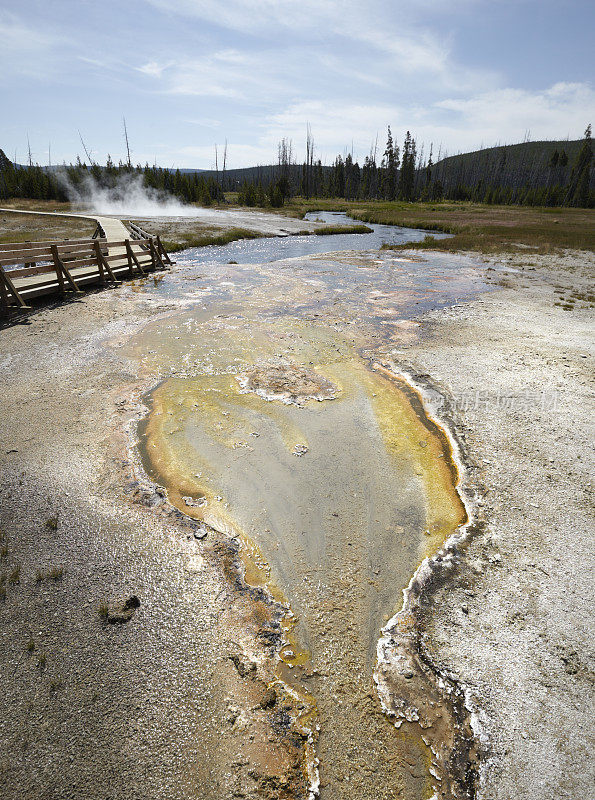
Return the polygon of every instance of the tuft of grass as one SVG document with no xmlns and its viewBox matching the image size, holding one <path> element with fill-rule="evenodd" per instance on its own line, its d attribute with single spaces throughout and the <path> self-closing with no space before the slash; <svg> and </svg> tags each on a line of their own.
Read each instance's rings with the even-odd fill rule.
<svg viewBox="0 0 595 800">
<path fill-rule="evenodd" d="M 36 647 L 34 639 L 31 637 L 27 643 L 25 648 L 28 653 L 32 653 L 35 649 Z"/>
<path fill-rule="evenodd" d="M 328 225 L 322 228 L 318 228 L 314 230 L 314 233 L 319 236 L 327 235 L 346 234 L 365 234 L 372 233 L 374 230 L 363 224 L 355 224 L 353 225 Z"/>
<path fill-rule="evenodd" d="M 64 567 L 54 567 L 48 572 L 47 577 L 55 582 L 61 581 L 63 577 L 64 571 Z"/>
<path fill-rule="evenodd" d="M 105 601 L 101 601 L 98 607 L 98 612 L 102 620 L 106 620 L 108 616 L 108 603 Z"/>
<path fill-rule="evenodd" d="M 55 516 L 48 519 L 45 524 L 48 529 L 54 531 L 56 531 L 58 527 L 58 518 L 59 517 Z"/>
<path fill-rule="evenodd" d="M 64 684 L 60 676 L 58 676 L 51 680 L 49 688 L 50 690 L 50 694 L 54 694 L 63 688 Z"/>
<path fill-rule="evenodd" d="M 45 574 L 41 569 L 37 569 L 35 579 L 36 583 L 40 583 L 44 580 L 45 576 Z"/>
<path fill-rule="evenodd" d="M 46 655 L 44 652 L 40 653 L 37 659 L 37 665 L 42 672 L 45 668 L 47 664 L 47 657 Z"/>
<path fill-rule="evenodd" d="M 11 585 L 16 585 L 20 583 L 20 573 L 21 569 L 19 564 L 13 568 L 13 569 L 8 578 L 8 583 Z"/>
<path fill-rule="evenodd" d="M 0 558 L 6 558 L 8 554 L 8 546 L 5 544 L 0 547 Z"/>
<path fill-rule="evenodd" d="M 210 231 L 206 231 L 198 234 L 186 233 L 181 234 L 179 240 L 173 241 L 170 240 L 162 242 L 165 249 L 169 252 L 176 252 L 193 247 L 202 247 L 212 245 L 225 245 L 237 240 L 248 239 L 262 238 L 266 235 L 253 230 L 241 228 L 231 228 L 226 230 Z"/>
</svg>

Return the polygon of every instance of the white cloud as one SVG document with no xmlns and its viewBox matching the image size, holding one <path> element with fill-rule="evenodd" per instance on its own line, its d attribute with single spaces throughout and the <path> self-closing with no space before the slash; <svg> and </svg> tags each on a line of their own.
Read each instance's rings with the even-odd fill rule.
<svg viewBox="0 0 595 800">
<path fill-rule="evenodd" d="M 169 62 L 160 64 L 155 61 L 151 61 L 137 68 L 137 72 L 138 71 L 145 75 L 156 78 L 160 78 L 163 74 L 164 70 L 172 66 L 174 62 Z"/>
<path fill-rule="evenodd" d="M 387 125 L 390 125 L 397 142 L 402 141 L 405 130 L 410 130 L 419 143 L 425 142 L 427 148 L 433 142 L 435 155 L 439 146 L 452 153 L 500 143 L 521 142 L 528 130 L 534 139 L 579 138 L 590 120 L 595 119 L 595 91 L 586 83 L 558 83 L 546 89 L 532 92 L 513 88 L 485 92 L 466 99 L 453 98 L 426 104 L 355 103 L 308 101 L 288 105 L 284 110 L 273 114 L 265 121 L 264 130 L 259 139 L 259 147 L 269 151 L 269 160 L 274 158 L 276 142 L 283 136 L 292 138 L 300 159 L 308 121 L 311 126 L 317 152 L 329 163 L 337 153 L 353 148 L 355 156 L 361 161 L 370 150 L 378 134 L 379 152 L 384 149 Z"/>
<path fill-rule="evenodd" d="M 275 80 L 264 71 L 270 68 L 269 56 L 251 56 L 232 49 L 225 49 L 197 58 L 171 60 L 162 63 L 151 61 L 137 68 L 139 72 L 157 81 L 154 86 L 156 91 L 169 94 L 237 99 L 253 97 L 265 88 L 271 93 L 275 85 Z"/>
<path fill-rule="evenodd" d="M 40 79 L 47 78 L 54 68 L 54 56 L 58 55 L 59 49 L 64 43 L 61 36 L 50 32 L 32 28 L 14 14 L 0 9 L 0 40 L 2 44 L 0 48 L 0 75 L 5 77 L 15 73 L 34 77 Z"/>
<path fill-rule="evenodd" d="M 466 99 L 445 99 L 435 104 L 436 108 L 449 112 L 449 124 L 446 129 L 458 133 L 461 147 L 471 140 L 476 142 L 519 141 L 529 130 L 533 139 L 578 138 L 586 126 L 595 116 L 595 92 L 589 84 L 559 82 L 544 90 L 537 91 L 509 88 L 482 93 Z"/>
</svg>

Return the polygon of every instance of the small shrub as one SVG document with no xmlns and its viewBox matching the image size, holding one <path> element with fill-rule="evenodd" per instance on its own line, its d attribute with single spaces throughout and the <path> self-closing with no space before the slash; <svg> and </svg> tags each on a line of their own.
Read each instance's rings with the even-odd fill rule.
<svg viewBox="0 0 595 800">
<path fill-rule="evenodd" d="M 35 579 L 36 583 L 41 583 L 44 579 L 45 575 L 43 571 L 41 569 L 37 569 Z"/>
<path fill-rule="evenodd" d="M 50 694 L 54 694 L 64 686 L 62 679 L 58 676 L 50 682 Z"/>
<path fill-rule="evenodd" d="M 59 517 L 55 516 L 48 519 L 45 524 L 47 528 L 53 531 L 56 531 L 58 527 L 58 518 Z"/>
<path fill-rule="evenodd" d="M 0 547 L 0 558 L 6 558 L 8 555 L 8 546 L 5 544 Z"/>
<path fill-rule="evenodd" d="M 46 654 L 42 652 L 43 653 L 40 653 L 37 660 L 37 665 L 42 672 L 45 668 L 47 663 L 47 658 Z"/>
<path fill-rule="evenodd" d="M 25 648 L 28 653 L 32 653 L 35 649 L 36 646 L 34 641 L 33 638 L 30 638 Z"/>
</svg>

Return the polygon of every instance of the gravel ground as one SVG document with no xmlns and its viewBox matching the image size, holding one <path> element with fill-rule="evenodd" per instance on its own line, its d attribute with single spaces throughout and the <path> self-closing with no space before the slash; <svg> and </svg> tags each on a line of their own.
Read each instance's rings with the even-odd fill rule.
<svg viewBox="0 0 595 800">
<path fill-rule="evenodd" d="M 483 488 L 485 525 L 469 547 L 455 576 L 430 598 L 424 617 L 424 643 L 436 666 L 461 681 L 479 712 L 476 717 L 484 748 L 480 797 L 489 800 L 568 798 L 579 800 L 593 795 L 593 667 L 592 578 L 594 563 L 592 502 L 593 450 L 593 314 L 588 292 L 595 264 L 592 254 L 566 253 L 564 257 L 501 257 L 497 266 L 509 274 L 497 276 L 496 282 L 507 287 L 474 302 L 425 316 L 423 338 L 403 354 L 415 369 L 450 398 L 455 426 L 470 458 L 470 483 Z"/>
<path fill-rule="evenodd" d="M 131 481 L 125 427 L 137 411 L 130 399 L 146 376 L 129 372 L 131 364 L 119 354 L 119 343 L 146 321 L 132 295 L 105 291 L 87 294 L 83 300 L 40 310 L 31 319 L 3 330 L 0 363 L 3 409 L 0 419 L 0 671 L 4 678 L 0 702 L 0 798 L 91 798 L 95 800 L 168 800 L 277 797 L 279 788 L 303 784 L 300 756 L 303 741 L 294 735 L 288 719 L 292 704 L 268 686 L 273 673 L 256 640 L 263 626 L 272 633 L 268 603 L 249 601 L 224 537 L 198 540 L 176 516 L 151 512 L 161 498 Z M 111 625 L 102 616 L 102 605 L 113 605 L 132 596 L 139 597 L 140 605 L 129 622 Z"/>
<path fill-rule="evenodd" d="M 0 798 L 182 799 L 279 796 L 291 754 L 259 715 L 267 665 L 239 669 L 251 652 L 239 593 L 230 598 L 243 630 L 222 612 L 221 592 L 230 586 L 206 548 L 172 520 L 149 514 L 122 494 L 126 478 L 124 422 L 135 417 L 129 394 L 144 380 L 119 353 L 119 343 L 146 321 L 132 296 L 105 291 L 86 295 L 83 301 L 44 309 L 28 321 L 1 331 L 0 378 L 3 394 L 0 502 L 0 625 L 3 690 L 0 700 Z M 492 277 L 499 288 L 474 302 L 421 316 L 422 337 L 394 354 L 395 363 L 444 391 L 450 399 L 451 419 L 468 453 L 470 482 L 484 489 L 485 526 L 469 546 L 454 577 L 431 600 L 423 619 L 425 646 L 437 666 L 469 688 L 483 742 L 481 798 L 495 800 L 588 797 L 591 791 L 592 629 L 589 616 L 593 559 L 590 495 L 593 345 L 591 281 L 595 259 L 569 252 L 564 257 L 524 255 L 502 259 Z M 111 626 L 101 621 L 101 603 L 137 595 L 141 603 L 130 622 Z M 262 780 L 245 770 L 265 748 L 288 757 L 262 763 Z M 168 309 L 154 307 L 151 317 Z"/>
</svg>

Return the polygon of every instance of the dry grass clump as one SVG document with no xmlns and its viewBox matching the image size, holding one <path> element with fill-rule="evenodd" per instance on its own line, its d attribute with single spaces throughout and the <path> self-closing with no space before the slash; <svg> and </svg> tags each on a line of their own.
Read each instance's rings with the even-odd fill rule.
<svg viewBox="0 0 595 800">
<path fill-rule="evenodd" d="M 50 581 L 58 582 L 63 579 L 64 571 L 64 567 L 60 566 L 55 566 L 57 567 L 53 567 L 46 572 L 40 569 L 37 569 L 35 578 L 35 582 L 38 584 L 42 583 L 45 579 L 52 580 Z"/>
<path fill-rule="evenodd" d="M 20 575 L 21 569 L 20 565 L 16 565 L 12 570 L 8 578 L 8 583 L 13 586 L 20 583 Z"/>
</svg>

